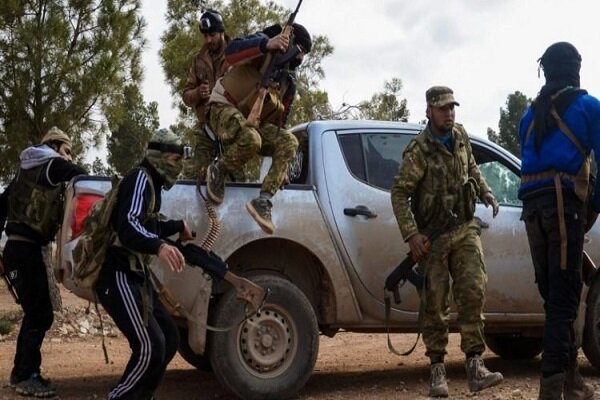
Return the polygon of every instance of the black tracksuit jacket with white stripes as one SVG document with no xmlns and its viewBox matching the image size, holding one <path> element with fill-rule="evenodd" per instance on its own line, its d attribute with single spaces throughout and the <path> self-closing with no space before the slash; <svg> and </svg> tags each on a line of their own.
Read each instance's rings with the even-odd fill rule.
<svg viewBox="0 0 600 400">
<path fill-rule="evenodd" d="M 153 182 L 154 194 L 148 180 L 148 175 L 140 168 L 135 168 L 121 180 L 116 204 L 111 217 L 111 222 L 123 247 L 112 246 L 108 248 L 105 264 L 125 272 L 131 271 L 129 263 L 130 251 L 153 255 L 157 255 L 160 246 L 164 242 L 160 239 L 183 231 L 184 226 L 181 220 L 176 220 L 161 221 L 156 218 L 147 220 L 149 214 L 157 214 L 161 206 L 161 193 L 163 181 L 156 171 L 146 159 L 140 165 L 147 170 Z M 155 198 L 153 210 L 149 210 L 152 196 Z"/>
</svg>

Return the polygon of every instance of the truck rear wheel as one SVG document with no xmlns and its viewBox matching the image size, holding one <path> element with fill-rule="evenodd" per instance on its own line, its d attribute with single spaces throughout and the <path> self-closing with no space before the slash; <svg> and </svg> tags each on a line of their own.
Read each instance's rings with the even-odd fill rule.
<svg viewBox="0 0 600 400">
<path fill-rule="evenodd" d="M 592 284 L 587 299 L 585 318 L 585 325 L 583 335 L 583 341 L 582 346 L 584 354 L 592 365 L 598 370 L 600 370 L 600 280 L 595 280 Z"/>
<path fill-rule="evenodd" d="M 209 356 L 215 374 L 221 383 L 242 399 L 284 399 L 295 395 L 308 379 L 315 365 L 318 351 L 319 339 L 317 320 L 311 305 L 302 291 L 289 281 L 281 277 L 265 274 L 252 276 L 252 280 L 259 285 L 270 290 L 263 309 L 227 332 L 210 332 L 210 340 Z M 212 324 L 218 327 L 230 326 L 234 321 L 242 321 L 245 314 L 245 304 L 237 299 L 233 290 L 228 290 L 219 301 L 212 313 Z"/>
<path fill-rule="evenodd" d="M 486 336 L 486 343 L 490 350 L 504 359 L 513 360 L 524 360 L 534 358 L 542 352 L 542 337 L 529 337 L 517 335 L 503 334 L 490 334 Z"/>
</svg>

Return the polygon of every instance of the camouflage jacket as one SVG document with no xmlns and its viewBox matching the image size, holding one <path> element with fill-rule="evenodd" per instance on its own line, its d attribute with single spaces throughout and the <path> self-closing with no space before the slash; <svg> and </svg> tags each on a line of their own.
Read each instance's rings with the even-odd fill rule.
<svg viewBox="0 0 600 400">
<path fill-rule="evenodd" d="M 453 138 L 453 153 L 435 139 L 429 125 L 414 139 L 410 142 L 403 154 L 403 161 L 395 178 L 391 193 L 392 206 L 403 237 L 405 241 L 418 232 L 429 235 L 436 229 L 448 225 L 449 219 L 455 219 L 457 223 L 471 220 L 476 198 L 491 190 L 482 176 L 473 156 L 469 138 L 461 124 L 455 124 L 452 132 Z"/>
<path fill-rule="evenodd" d="M 228 65 L 225 60 L 223 52 L 214 60 L 205 44 L 196 55 L 193 60 L 192 65 L 189 71 L 182 95 L 183 101 L 186 105 L 195 109 L 198 120 L 201 123 L 205 122 L 208 102 L 208 97 L 202 98 L 199 92 L 199 87 L 204 81 L 208 81 L 211 91 L 214 86 L 216 81 L 226 72 Z"/>
</svg>

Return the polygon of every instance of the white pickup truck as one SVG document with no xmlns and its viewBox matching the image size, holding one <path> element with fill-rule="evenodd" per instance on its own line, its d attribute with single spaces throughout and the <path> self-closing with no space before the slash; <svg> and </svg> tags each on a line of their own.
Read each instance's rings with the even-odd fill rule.
<svg viewBox="0 0 600 400">
<path fill-rule="evenodd" d="M 242 399 L 282 399 L 292 397 L 309 379 L 317 358 L 320 334 L 334 336 L 340 329 L 357 332 L 385 332 L 384 313 L 384 279 L 406 255 L 408 248 L 402 239 L 392 211 L 389 190 L 401 160 L 403 149 L 422 127 L 414 124 L 368 121 L 315 121 L 293 128 L 301 144 L 291 176 L 291 183 L 275 196 L 273 219 L 277 228 L 274 236 L 265 235 L 245 210 L 244 204 L 258 193 L 259 184 L 233 183 L 227 185 L 224 203 L 217 208 L 222 230 L 212 249 L 226 260 L 232 271 L 250 278 L 271 291 L 262 310 L 242 322 L 246 308 L 225 283 L 213 291 L 211 281 L 199 268 L 188 268 L 178 276 L 157 264 L 152 268 L 181 308 L 172 310 L 183 334 L 179 353 L 189 362 L 199 368 L 212 369 L 222 384 Z M 508 358 L 532 358 L 540 353 L 544 317 L 542 303 L 535 284 L 524 226 L 520 220 L 521 204 L 517 197 L 520 161 L 500 147 L 484 139 L 471 137 L 474 155 L 501 206 L 499 215 L 492 220 L 491 210 L 478 203 L 476 215 L 481 225 L 488 281 L 485 311 L 487 344 L 493 352 Z M 66 194 L 66 208 L 59 240 L 58 276 L 65 286 L 83 297 L 90 296 L 75 286 L 71 277 L 71 250 L 86 207 L 110 188 L 108 178 L 78 177 L 71 183 Z M 162 212 L 171 218 L 188 220 L 201 239 L 209 223 L 206 209 L 194 183 L 182 181 L 163 195 Z M 585 354 L 596 368 L 600 368 L 600 283 L 594 269 L 587 274 L 579 326 Z M 418 296 L 414 287 L 406 284 L 400 291 L 402 303 L 393 305 L 390 320 L 393 333 L 417 332 Z M 596 226 L 587 236 L 586 249 L 593 260 L 600 259 L 600 230 Z M 225 332 L 206 331 L 206 324 L 218 327 L 234 327 Z"/>
</svg>

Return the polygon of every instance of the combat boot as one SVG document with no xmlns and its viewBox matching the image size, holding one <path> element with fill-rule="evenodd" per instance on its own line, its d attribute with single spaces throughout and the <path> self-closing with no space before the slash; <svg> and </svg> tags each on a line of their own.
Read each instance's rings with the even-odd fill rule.
<svg viewBox="0 0 600 400">
<path fill-rule="evenodd" d="M 207 168 L 206 173 L 207 190 L 208 196 L 214 203 L 218 205 L 222 203 L 224 199 L 225 183 L 225 177 L 226 175 L 222 169 L 218 163 L 213 163 Z"/>
<path fill-rule="evenodd" d="M 430 367 L 430 388 L 429 397 L 448 397 L 448 387 L 446 377 L 446 373 L 445 368 L 443 363 L 433 363 Z"/>
<path fill-rule="evenodd" d="M 466 368 L 469 390 L 472 392 L 478 392 L 482 390 L 499 384 L 503 379 L 503 375 L 498 372 L 490 372 L 485 366 L 483 360 L 480 355 L 475 355 L 475 356 L 468 358 L 466 364 Z"/>
<path fill-rule="evenodd" d="M 271 216 L 272 204 L 270 200 L 262 197 L 258 197 L 245 204 L 247 210 L 253 218 L 259 225 L 264 232 L 268 234 L 274 234 L 275 227 L 272 221 Z"/>
<path fill-rule="evenodd" d="M 540 387 L 538 400 L 562 400 L 563 398 L 562 394 L 565 382 L 565 373 L 558 373 L 545 378 L 543 376 L 540 381 Z"/>
<path fill-rule="evenodd" d="M 568 370 L 565 375 L 563 397 L 564 395 L 564 400 L 590 400 L 594 399 L 594 388 L 590 385 L 585 383 L 582 376 L 580 375 L 578 366 L 576 365 L 575 367 Z"/>
</svg>

